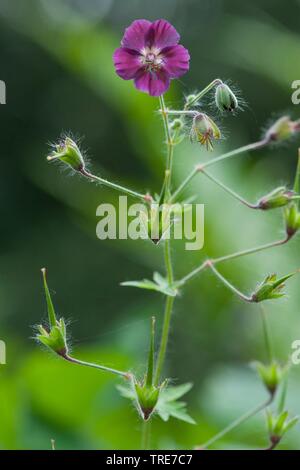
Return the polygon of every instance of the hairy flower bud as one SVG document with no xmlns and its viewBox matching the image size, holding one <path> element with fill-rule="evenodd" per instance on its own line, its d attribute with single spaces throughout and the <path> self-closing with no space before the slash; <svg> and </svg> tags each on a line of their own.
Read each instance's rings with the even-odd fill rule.
<svg viewBox="0 0 300 470">
<path fill-rule="evenodd" d="M 231 112 L 238 108 L 238 101 L 236 97 L 230 88 L 224 83 L 220 83 L 216 88 L 215 95 L 215 99 L 216 105 L 220 111 L 229 111 Z"/>
<path fill-rule="evenodd" d="M 283 116 L 276 121 L 267 131 L 264 138 L 268 141 L 283 141 L 291 137 L 300 130 L 299 125 L 299 121 L 292 121 L 289 116 Z"/>
<path fill-rule="evenodd" d="M 285 295 L 282 291 L 285 286 L 285 281 L 294 275 L 296 273 L 292 273 L 277 279 L 277 274 L 271 274 L 266 276 L 262 283 L 258 285 L 258 286 L 252 295 L 251 298 L 253 302 L 260 302 L 266 300 L 279 298 Z"/>
<path fill-rule="evenodd" d="M 194 118 L 192 127 L 190 137 L 192 141 L 198 141 L 202 145 L 206 146 L 207 150 L 213 150 L 213 146 L 212 141 L 216 139 L 221 139 L 221 134 L 220 130 L 214 121 L 207 115 L 203 113 L 197 113 Z"/>
<path fill-rule="evenodd" d="M 174 131 L 178 131 L 182 129 L 183 127 L 183 123 L 181 119 L 180 119 L 177 118 L 173 120 L 170 124 L 170 129 Z"/>
<path fill-rule="evenodd" d="M 59 144 L 55 145 L 55 149 L 53 150 L 52 154 L 47 157 L 47 161 L 58 160 L 68 165 L 77 171 L 83 170 L 85 166 L 83 157 L 81 152 L 77 144 L 69 137 L 66 137 L 60 141 Z"/>
<path fill-rule="evenodd" d="M 49 326 L 45 327 L 41 325 L 37 326 L 39 333 L 36 337 L 37 340 L 57 354 L 63 356 L 65 356 L 68 352 L 67 342 L 66 337 L 66 328 L 65 323 L 63 319 L 57 320 L 54 308 L 48 287 L 46 277 L 46 269 L 43 267 L 42 271 L 45 294 L 47 304 L 48 318 L 49 322 Z"/>
<path fill-rule="evenodd" d="M 259 209 L 266 210 L 272 209 L 285 206 L 291 202 L 292 200 L 299 199 L 300 196 L 292 190 L 287 190 L 286 187 L 279 187 L 274 190 L 268 194 L 264 196 L 258 201 L 257 206 Z"/>
</svg>

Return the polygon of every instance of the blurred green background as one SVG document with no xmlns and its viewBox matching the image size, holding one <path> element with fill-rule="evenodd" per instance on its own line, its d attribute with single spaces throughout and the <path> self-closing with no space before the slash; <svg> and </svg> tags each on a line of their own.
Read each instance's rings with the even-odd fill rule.
<svg viewBox="0 0 300 470">
<path fill-rule="evenodd" d="M 0 107 L 1 203 L 0 286 L 0 338 L 7 343 L 7 365 L 0 366 L 0 449 L 48 449 L 53 437 L 58 449 L 89 449 L 138 448 L 140 444 L 140 424 L 135 410 L 116 390 L 117 379 L 103 373 L 66 364 L 40 349 L 32 339 L 34 326 L 46 316 L 40 272 L 42 266 L 48 267 L 50 286 L 58 312 L 69 320 L 74 355 L 82 358 L 141 372 L 147 352 L 149 317 L 155 313 L 160 328 L 164 299 L 158 294 L 119 286 L 122 281 L 151 277 L 153 269 L 163 272 L 162 247 L 143 241 L 99 241 L 96 237 L 96 207 L 102 202 L 114 202 L 119 195 L 70 175 L 45 161 L 49 142 L 56 141 L 63 130 L 81 138 L 94 172 L 140 191 L 159 191 L 165 161 L 161 121 L 156 113 L 157 100 L 137 92 L 131 82 L 122 81 L 114 73 L 111 56 L 121 39 L 125 27 L 137 18 L 165 18 L 174 24 L 191 54 L 191 71 L 177 83 L 173 82 L 166 99 L 179 107 L 183 95 L 201 88 L 215 78 L 229 79 L 242 90 L 246 105 L 243 112 L 222 122 L 227 138 L 215 147 L 215 155 L 257 139 L 268 120 L 287 112 L 299 119 L 300 107 L 291 104 L 291 82 L 300 78 L 299 1 L 263 0 L 245 2 L 231 0 L 38 0 L 0 0 L 1 79 L 7 84 L 7 104 Z M 194 387 L 187 397 L 190 414 L 198 421 L 195 426 L 171 420 L 166 424 L 154 417 L 152 446 L 163 448 L 190 448 L 204 441 L 241 414 L 264 399 L 266 394 L 250 365 L 253 359 L 266 360 L 259 308 L 239 301 L 207 271 L 192 281 L 176 303 L 166 373 L 176 383 L 194 381 Z M 283 234 L 280 210 L 267 214 L 248 210 L 200 176 L 189 188 L 206 207 L 205 250 L 188 253 L 179 242 L 173 248 L 177 278 L 187 273 L 207 255 L 217 256 L 277 239 Z M 294 175 L 299 141 L 285 146 L 266 149 L 223 163 L 212 172 L 252 201 L 278 185 L 290 182 Z M 244 291 L 249 293 L 268 271 L 284 274 L 300 267 L 299 240 L 295 239 L 287 246 L 224 264 L 219 270 Z M 285 360 L 291 352 L 291 341 L 300 339 L 299 280 L 296 276 L 288 284 L 288 298 L 266 305 L 277 359 Z M 267 445 L 264 417 L 259 415 L 218 443 L 219 448 L 255 448 Z M 177 148 L 175 158 L 175 181 L 181 181 L 193 164 L 207 158 L 205 151 L 187 141 Z M 291 370 L 288 404 L 291 413 L 300 413 L 300 367 Z M 282 441 L 281 448 L 300 449 L 299 425 Z"/>
</svg>

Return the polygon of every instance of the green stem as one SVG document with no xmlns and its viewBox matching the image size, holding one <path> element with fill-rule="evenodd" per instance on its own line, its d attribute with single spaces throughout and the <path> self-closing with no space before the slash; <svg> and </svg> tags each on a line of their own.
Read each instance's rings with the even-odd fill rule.
<svg viewBox="0 0 300 470">
<path fill-rule="evenodd" d="M 81 169 L 80 172 L 82 175 L 90 179 L 98 182 L 110 188 L 111 188 L 120 192 L 145 201 L 148 200 L 149 196 L 141 194 L 130 189 L 104 179 L 93 174 L 84 169 Z"/>
<path fill-rule="evenodd" d="M 230 188 L 206 171 L 202 169 L 202 173 L 206 176 L 225 191 L 236 199 L 243 204 L 252 209 L 258 209 L 258 205 L 252 204 L 247 201 Z"/>
<path fill-rule="evenodd" d="M 165 306 L 163 325 L 161 338 L 157 361 L 155 376 L 154 381 L 154 385 L 158 385 L 159 383 L 165 360 L 169 335 L 170 327 L 174 298 L 167 295 Z M 168 155 L 167 159 L 166 172 L 167 178 L 165 182 L 166 186 L 165 195 L 166 200 L 168 200 L 171 180 L 173 152 L 173 144 L 171 136 L 168 118 L 163 96 L 160 96 L 160 103 L 162 114 L 168 150 Z M 172 285 L 174 279 L 171 255 L 171 249 L 170 240 L 166 238 L 164 245 L 164 253 L 166 273 L 169 285 Z"/>
<path fill-rule="evenodd" d="M 221 84 L 223 83 L 221 79 L 215 79 L 209 84 L 201 91 L 196 95 L 195 96 L 193 100 L 192 100 L 188 103 L 186 103 L 185 108 L 185 110 L 190 107 L 194 104 L 196 103 L 206 94 L 212 89 L 216 86 Z"/>
<path fill-rule="evenodd" d="M 296 193 L 299 193 L 300 189 L 300 147 L 298 150 L 298 160 L 296 172 L 294 184 L 294 188 L 293 188 Z M 298 202 L 298 208 L 299 206 L 299 200 Z"/>
<path fill-rule="evenodd" d="M 200 266 L 196 268 L 185 276 L 185 277 L 178 281 L 177 285 L 178 287 L 184 285 L 188 281 L 194 277 L 203 270 L 208 267 L 212 264 L 214 265 L 218 263 L 237 258 L 265 250 L 274 247 L 278 246 L 283 245 L 289 241 L 290 237 L 286 237 L 286 238 L 266 244 L 256 247 L 245 250 L 240 251 L 221 257 L 213 259 L 207 260 L 200 265 Z"/>
<path fill-rule="evenodd" d="M 190 182 L 199 172 L 203 172 L 204 169 L 215 164 L 232 157 L 250 151 L 258 149 L 265 146 L 269 143 L 269 139 L 264 138 L 260 141 L 249 144 L 233 150 L 228 152 L 205 163 L 199 164 L 195 167 L 178 188 L 173 194 L 171 199 L 173 200 L 178 197 L 178 196 L 186 187 Z"/>
<path fill-rule="evenodd" d="M 104 371 L 112 373 L 117 375 L 122 376 L 127 379 L 131 378 L 130 377 L 130 373 L 121 371 L 111 368 L 97 364 L 84 361 L 75 358 L 67 354 L 66 355 L 62 355 L 63 358 L 69 362 L 79 365 L 95 368 Z"/>
<path fill-rule="evenodd" d="M 262 321 L 264 339 L 268 358 L 269 363 L 272 363 L 273 359 L 273 350 L 269 331 L 266 313 L 264 306 L 260 304 Z"/>
<path fill-rule="evenodd" d="M 142 438 L 141 449 L 144 450 L 149 450 L 150 448 L 151 427 L 151 421 L 149 420 L 145 421 L 143 421 L 142 426 Z"/>
<path fill-rule="evenodd" d="M 239 297 L 243 300 L 248 302 L 252 302 L 252 298 L 245 295 L 241 292 L 234 286 L 225 278 L 224 278 L 214 266 L 213 264 L 208 264 L 212 271 L 221 282 Z"/>
<path fill-rule="evenodd" d="M 204 445 L 200 446 L 200 449 L 206 449 L 223 437 L 232 430 L 237 427 L 269 406 L 273 400 L 273 396 L 270 396 L 267 401 L 264 402 L 253 409 L 249 411 L 234 421 L 229 425 L 222 430 L 204 444 Z"/>
</svg>

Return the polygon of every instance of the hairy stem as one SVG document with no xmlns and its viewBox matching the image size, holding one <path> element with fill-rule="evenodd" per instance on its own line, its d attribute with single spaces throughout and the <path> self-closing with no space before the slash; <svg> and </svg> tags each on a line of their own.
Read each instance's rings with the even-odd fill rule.
<svg viewBox="0 0 300 470">
<path fill-rule="evenodd" d="M 80 170 L 80 174 L 94 181 L 96 181 L 108 187 L 118 191 L 120 192 L 142 200 L 146 201 L 149 199 L 149 195 L 144 195 L 130 189 L 104 179 L 93 174 L 89 172 L 85 169 L 84 168 Z"/>
<path fill-rule="evenodd" d="M 62 357 L 69 362 L 79 365 L 95 368 L 104 371 L 112 373 L 116 375 L 122 376 L 127 379 L 129 379 L 131 375 L 129 372 L 126 372 L 120 371 L 116 369 L 111 368 L 97 364 L 84 361 L 75 358 L 67 354 L 60 356 Z"/>
<path fill-rule="evenodd" d="M 158 354 L 157 363 L 154 381 L 155 386 L 159 383 L 165 360 L 169 335 L 170 327 L 174 298 L 169 296 L 166 299 L 163 324 L 160 345 Z M 169 196 L 169 192 L 171 180 L 173 152 L 173 144 L 170 131 L 169 123 L 163 96 L 161 96 L 160 101 L 167 145 L 168 151 L 166 170 L 167 179 L 166 180 L 166 189 L 165 193 L 166 201 Z M 173 270 L 171 255 L 170 239 L 166 239 L 164 243 L 164 255 L 166 272 L 169 285 L 172 285 L 173 281 L 174 281 Z"/>
<path fill-rule="evenodd" d="M 213 437 L 200 447 L 201 450 L 207 449 L 209 447 L 224 436 L 237 427 L 269 406 L 273 400 L 273 396 L 270 395 L 270 396 L 267 401 L 265 401 L 261 404 L 257 406 L 240 417 L 234 421 Z"/>
<path fill-rule="evenodd" d="M 206 94 L 212 89 L 216 86 L 219 85 L 223 83 L 221 79 L 215 79 L 209 84 L 195 96 L 193 100 L 189 101 L 185 106 L 185 110 L 189 108 L 196 103 Z"/>
</svg>

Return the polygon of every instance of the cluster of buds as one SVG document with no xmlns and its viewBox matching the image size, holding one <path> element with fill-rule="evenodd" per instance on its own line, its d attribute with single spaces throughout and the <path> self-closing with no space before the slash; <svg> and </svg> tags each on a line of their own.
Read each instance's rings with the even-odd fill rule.
<svg viewBox="0 0 300 470">
<path fill-rule="evenodd" d="M 76 171 L 80 171 L 84 170 L 85 166 L 84 160 L 81 152 L 77 144 L 71 138 L 67 136 L 60 140 L 60 142 L 54 146 L 54 150 L 52 152 L 47 158 L 48 162 L 49 161 L 57 160 L 69 166 Z"/>
<path fill-rule="evenodd" d="M 282 411 L 281 413 L 275 414 L 268 410 L 267 409 L 266 415 L 266 419 L 269 437 L 270 443 L 270 449 L 273 449 L 281 440 L 284 435 L 288 431 L 297 424 L 299 420 L 298 416 L 288 419 L 289 414 L 288 411 Z"/>
<path fill-rule="evenodd" d="M 143 420 L 147 421 L 155 410 L 155 408 L 158 402 L 161 391 L 167 382 L 164 382 L 160 385 L 156 385 L 154 382 L 154 348 L 155 326 L 155 319 L 153 316 L 151 324 L 150 345 L 148 359 L 148 364 L 147 371 L 143 380 L 139 381 L 135 378 L 133 378 L 133 385 L 136 398 L 136 401 L 139 412 Z"/>
<path fill-rule="evenodd" d="M 257 303 L 265 300 L 276 299 L 284 296 L 286 294 L 282 291 L 285 286 L 285 281 L 291 277 L 295 274 L 295 272 L 287 275 L 280 277 L 282 278 L 277 278 L 277 274 L 270 274 L 266 276 L 264 280 L 260 283 L 251 296 L 251 301 Z"/>
<path fill-rule="evenodd" d="M 282 366 L 277 362 L 273 361 L 267 365 L 257 361 L 254 365 L 261 380 L 268 391 L 273 398 L 288 369 L 288 365 Z"/>
<path fill-rule="evenodd" d="M 63 318 L 57 320 L 56 315 L 47 283 L 46 276 L 46 270 L 44 267 L 42 270 L 44 288 L 47 306 L 48 320 L 48 326 L 38 325 L 37 328 L 39 332 L 36 337 L 37 340 L 55 353 L 63 357 L 64 357 L 68 354 L 68 350 L 66 332 L 66 326 Z"/>
</svg>

